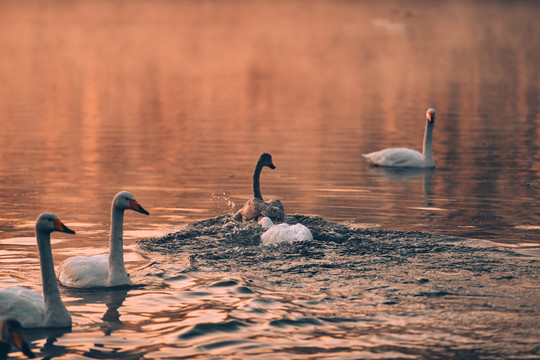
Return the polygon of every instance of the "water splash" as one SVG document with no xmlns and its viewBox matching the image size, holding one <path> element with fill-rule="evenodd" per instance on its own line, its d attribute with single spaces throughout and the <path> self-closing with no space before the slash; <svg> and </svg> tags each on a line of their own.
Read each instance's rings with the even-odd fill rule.
<svg viewBox="0 0 540 360">
<path fill-rule="evenodd" d="M 221 213 L 232 212 L 236 205 L 234 201 L 232 201 L 229 193 L 224 191 L 223 192 L 217 191 L 219 192 L 213 192 L 210 197 L 210 202 L 216 204 L 214 205 L 218 208 L 216 210 Z"/>
</svg>

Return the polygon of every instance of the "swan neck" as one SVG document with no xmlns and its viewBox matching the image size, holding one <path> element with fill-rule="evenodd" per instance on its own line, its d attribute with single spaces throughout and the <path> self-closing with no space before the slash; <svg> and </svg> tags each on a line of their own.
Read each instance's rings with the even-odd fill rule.
<svg viewBox="0 0 540 360">
<path fill-rule="evenodd" d="M 50 233 L 37 231 L 36 236 L 38 245 L 42 278 L 43 293 L 45 310 L 45 314 L 56 314 L 63 311 L 67 312 L 60 296 L 55 272 L 50 240 Z"/>
<path fill-rule="evenodd" d="M 258 162 L 253 176 L 253 187 L 254 197 L 263 200 L 263 199 L 260 188 L 260 176 L 263 166 L 261 162 Z"/>
<path fill-rule="evenodd" d="M 426 158 L 431 157 L 433 157 L 432 152 L 432 143 L 433 127 L 433 123 L 428 121 L 426 121 L 426 127 L 424 137 L 423 153 Z"/>
<path fill-rule="evenodd" d="M 117 208 L 113 206 L 111 212 L 110 249 L 108 263 L 109 275 L 108 280 L 109 286 L 118 285 L 118 282 L 121 282 L 128 278 L 124 263 L 123 248 L 123 231 L 124 209 Z"/>
</svg>

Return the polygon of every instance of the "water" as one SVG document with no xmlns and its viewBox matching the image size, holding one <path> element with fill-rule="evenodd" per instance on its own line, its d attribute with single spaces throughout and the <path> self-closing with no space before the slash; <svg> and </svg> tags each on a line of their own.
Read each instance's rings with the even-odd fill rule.
<svg viewBox="0 0 540 360">
<path fill-rule="evenodd" d="M 196 267 L 189 248 L 173 257 L 138 250 L 135 241 L 176 231 L 185 224 L 227 213 L 240 207 L 251 194 L 251 175 L 259 153 L 271 152 L 277 170 L 264 169 L 261 180 L 264 198 L 280 198 L 288 214 L 314 215 L 362 228 L 417 231 L 479 239 L 530 254 L 540 245 L 539 146 L 539 43 L 538 4 L 534 2 L 324 2 L 122 2 L 0 2 L 0 126 L 0 287 L 21 284 L 40 291 L 40 276 L 33 230 L 34 219 L 43 211 L 52 211 L 77 232 L 76 238 L 54 233 L 53 248 L 56 263 L 72 255 L 106 253 L 111 199 L 117 191 L 128 189 L 152 215 L 125 214 L 126 261 L 129 272 L 147 287 L 106 292 L 61 292 L 75 323 L 72 333 L 54 334 L 50 331 L 30 333 L 34 348 L 57 358 L 119 357 L 140 358 L 247 356 L 342 358 L 374 357 L 531 356 L 536 352 L 531 339 L 538 339 L 537 261 L 481 248 L 459 263 L 447 259 L 464 255 L 450 247 L 425 262 L 403 249 L 414 261 L 403 264 L 375 260 L 400 259 L 404 243 L 390 243 L 389 249 L 373 248 L 373 255 L 344 250 L 343 245 L 323 245 L 321 251 L 291 247 L 287 252 L 304 251 L 297 261 L 310 263 L 307 273 L 280 267 L 272 278 L 268 269 L 253 269 L 253 248 L 223 257 L 233 269 L 215 265 L 209 243 L 202 241 Z M 367 166 L 360 154 L 392 146 L 421 148 L 426 108 L 438 110 L 434 136 L 435 171 L 394 172 Z M 300 264 L 269 249 L 275 265 Z M 332 272 L 309 257 L 331 258 L 338 264 Z M 370 262 L 378 264 L 360 280 L 355 269 L 366 269 Z M 499 266 L 477 263 L 480 254 Z M 352 280 L 361 286 L 350 290 Z"/>
</svg>

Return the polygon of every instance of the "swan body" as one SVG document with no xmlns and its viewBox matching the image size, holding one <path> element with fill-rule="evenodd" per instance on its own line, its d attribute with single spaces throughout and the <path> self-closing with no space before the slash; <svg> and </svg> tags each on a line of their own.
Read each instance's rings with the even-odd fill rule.
<svg viewBox="0 0 540 360">
<path fill-rule="evenodd" d="M 42 277 L 43 295 L 34 291 L 21 287 L 11 287 L 0 290 L 0 316 L 10 316 L 18 319 L 23 327 L 29 328 L 42 327 L 71 327 L 72 322 L 71 317 L 61 299 L 57 283 L 50 243 L 50 233 L 54 231 L 59 231 L 74 234 L 75 232 L 64 225 L 54 214 L 48 213 L 43 213 L 38 218 L 36 222 L 36 236 L 38 245 Z"/>
<path fill-rule="evenodd" d="M 406 33 L 408 29 L 408 18 L 412 16 L 412 12 L 408 11 L 402 12 L 396 9 L 394 9 L 389 12 L 388 18 L 379 18 L 372 20 L 372 24 L 377 28 L 390 34 L 397 34 Z"/>
<path fill-rule="evenodd" d="M 0 360 L 6 359 L 11 347 L 11 344 L 15 345 L 18 349 L 22 351 L 26 356 L 30 358 L 34 358 L 35 354 L 33 353 L 25 339 L 21 323 L 17 320 L 13 318 L 4 318 L 0 323 Z"/>
<path fill-rule="evenodd" d="M 125 269 L 123 254 L 123 226 L 124 210 L 133 210 L 143 214 L 150 215 L 147 211 L 138 204 L 133 195 L 126 191 L 122 191 L 115 195 L 112 203 L 111 220 L 110 250 L 108 255 L 97 255 L 89 257 L 83 256 L 77 256 L 69 258 L 62 262 L 60 266 L 60 271 L 59 280 L 62 285 L 69 287 L 80 288 L 103 287 L 109 287 L 131 285 L 131 281 Z"/>
<path fill-rule="evenodd" d="M 276 245 L 282 243 L 290 243 L 298 241 L 305 241 L 314 240 L 311 231 L 305 226 L 301 224 L 290 225 L 285 223 L 274 225 L 269 218 L 263 218 L 260 222 L 263 227 L 270 227 L 261 236 L 261 245 Z"/>
<path fill-rule="evenodd" d="M 283 221 L 285 216 L 283 205 L 280 200 L 271 200 L 268 202 L 264 202 L 260 189 L 260 174 L 264 166 L 266 166 L 272 169 L 276 168 L 272 161 L 271 155 L 267 153 L 263 153 L 260 157 L 257 163 L 253 177 L 253 182 L 254 198 L 248 200 L 242 208 L 237 213 L 234 218 L 239 221 L 249 221 L 254 220 L 258 221 L 260 218 L 267 217 L 275 221 Z"/>
<path fill-rule="evenodd" d="M 435 168 L 435 163 L 432 151 L 432 137 L 435 118 L 435 110 L 431 108 L 426 111 L 426 128 L 424 138 L 423 152 L 421 153 L 417 151 L 405 148 L 390 148 L 362 155 L 369 163 L 378 166 L 396 167 L 417 168 Z"/>
</svg>

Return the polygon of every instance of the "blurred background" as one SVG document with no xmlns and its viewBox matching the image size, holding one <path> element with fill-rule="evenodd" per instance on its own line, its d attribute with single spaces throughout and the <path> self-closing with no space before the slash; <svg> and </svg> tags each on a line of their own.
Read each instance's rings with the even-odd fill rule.
<svg viewBox="0 0 540 360">
<path fill-rule="evenodd" d="M 540 245 L 539 124 L 540 3 L 497 1 L 247 1 L 3 1 L 0 5 L 0 239 L 31 234 L 34 220 L 41 211 L 53 211 L 67 224 L 86 232 L 92 242 L 108 230 L 110 202 L 116 192 L 128 189 L 151 214 L 150 218 L 125 217 L 134 238 L 170 231 L 171 227 L 237 210 L 251 195 L 251 176 L 260 153 L 271 152 L 277 170 L 264 169 L 261 179 L 263 197 L 281 199 L 288 213 L 302 213 L 363 226 L 424 231 L 486 239 L 518 246 Z M 421 151 L 426 109 L 430 106 L 437 110 L 434 138 L 435 171 L 389 171 L 368 166 L 361 154 L 389 147 L 408 147 Z"/>
</svg>

